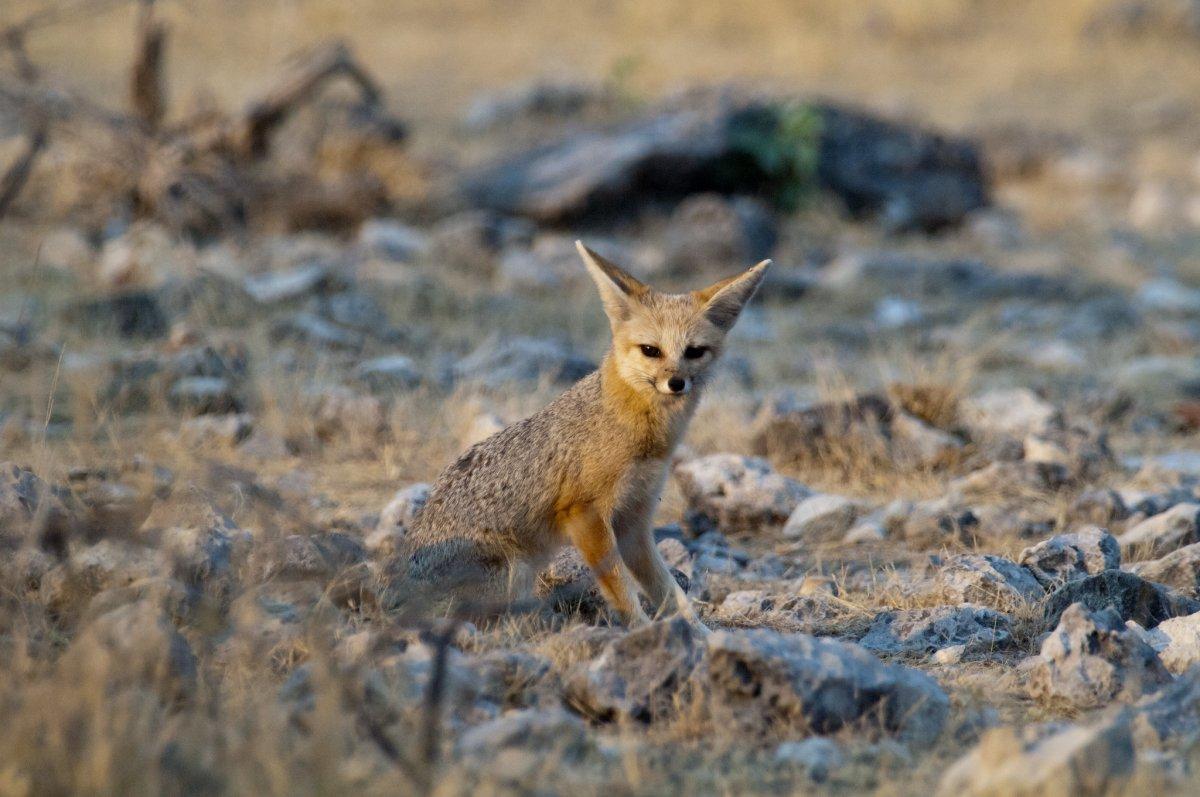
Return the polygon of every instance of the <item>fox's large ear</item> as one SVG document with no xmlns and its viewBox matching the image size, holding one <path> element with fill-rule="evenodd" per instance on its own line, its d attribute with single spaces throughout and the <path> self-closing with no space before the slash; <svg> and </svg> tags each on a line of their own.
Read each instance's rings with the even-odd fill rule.
<svg viewBox="0 0 1200 797">
<path fill-rule="evenodd" d="M 576 241 L 576 246 L 589 272 L 599 291 L 605 311 L 611 322 L 616 323 L 626 320 L 630 314 L 630 306 L 648 293 L 650 288 L 619 267 L 588 248 L 580 241 Z"/>
<path fill-rule="evenodd" d="M 704 314 L 713 324 L 724 331 L 731 329 L 743 308 L 754 295 L 771 263 L 771 260 L 764 260 L 741 274 L 725 279 L 693 294 L 704 304 Z"/>
</svg>

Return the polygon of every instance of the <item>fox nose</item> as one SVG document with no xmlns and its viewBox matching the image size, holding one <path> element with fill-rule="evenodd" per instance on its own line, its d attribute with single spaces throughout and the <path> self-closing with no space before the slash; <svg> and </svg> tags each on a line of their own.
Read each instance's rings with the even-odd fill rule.
<svg viewBox="0 0 1200 797">
<path fill-rule="evenodd" d="M 686 385 L 685 379 L 677 376 L 673 376 L 668 379 L 667 386 L 674 393 L 678 393 L 683 391 Z"/>
</svg>

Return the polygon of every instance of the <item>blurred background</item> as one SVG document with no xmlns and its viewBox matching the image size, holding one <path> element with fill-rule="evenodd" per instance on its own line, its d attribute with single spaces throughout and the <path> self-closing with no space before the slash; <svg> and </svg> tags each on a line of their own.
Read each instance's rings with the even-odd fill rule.
<svg viewBox="0 0 1200 797">
<path fill-rule="evenodd" d="M 958 381 L 995 379 L 1106 405 L 1135 390 L 1167 430 L 1191 423 L 1190 386 L 1200 380 L 1189 352 L 1197 337 L 1200 203 L 1197 109 L 1200 10 L 1183 0 L 1071 0 L 1048 11 L 1032 3 L 962 2 L 579 3 L 560 8 L 537 3 L 112 2 L 11 0 L 2 11 L 6 61 L 0 84 L 4 301 L 15 363 L 63 352 L 66 377 L 109 366 L 88 358 L 114 342 L 95 331 L 114 326 L 135 341 L 260 320 L 269 351 L 286 339 L 308 344 L 286 354 L 336 370 L 388 355 L 409 357 L 416 383 L 450 389 L 459 360 L 494 336 L 525 335 L 567 357 L 595 358 L 605 346 L 593 304 L 569 245 L 578 235 L 665 287 L 693 285 L 767 255 L 778 262 L 763 313 L 745 325 L 755 340 L 730 367 L 753 396 L 841 380 L 859 388 L 955 360 Z M 7 397 L 10 424 L 34 426 L 55 368 L 28 367 L 24 399 Z M 192 301 L 201 283 L 220 299 Z M 376 319 L 371 328 L 353 328 L 357 313 Z M 232 407 L 263 399 L 230 394 Z"/>
<path fill-rule="evenodd" d="M 577 608 L 432 643 L 385 609 L 389 568 L 431 479 L 466 446 L 537 409 L 593 368 L 608 346 L 608 328 L 573 246 L 577 238 L 662 289 L 695 289 L 771 256 L 772 275 L 742 319 L 680 454 L 681 461 L 735 463 L 668 480 L 658 534 L 714 624 L 801 630 L 858 641 L 877 612 L 964 603 L 934 578 L 950 554 L 1023 557 L 1034 541 L 1093 522 L 1120 534 L 1200 495 L 1200 5 L 1196 0 L 806 0 L 684 1 L 548 0 L 1 0 L 0 5 L 0 461 L 0 660 L 20 661 L 0 677 L 0 705 L 23 707 L 0 732 L 0 793 L 325 793 L 352 788 L 383 793 L 430 784 L 444 746 L 448 782 L 470 792 L 478 763 L 455 735 L 506 709 L 562 702 L 557 677 L 594 658 L 613 632 Z M 691 713 L 626 734 L 558 712 L 546 735 L 582 742 L 562 757 L 518 759 L 511 781 L 629 793 L 693 783 L 698 791 L 786 791 L 809 761 L 694 724 Z M 999 602 L 1012 615 L 1014 647 L 937 674 L 953 698 L 952 733 L 925 757 L 846 735 L 842 791 L 927 792 L 989 725 L 1079 718 L 1005 679 L 1058 619 Z M 452 648 L 459 664 L 505 673 L 497 695 L 461 697 L 413 772 L 399 765 L 430 726 L 430 662 Z M 732 472 L 790 486 L 758 526 L 688 526 Z M 1167 545 L 1122 536 L 1124 562 L 1194 597 L 1200 589 L 1200 551 L 1153 569 L 1168 547 L 1200 542 L 1195 510 Z M 808 489 L 838 509 L 790 537 L 780 529 Z M 177 632 L 195 652 L 181 704 Z M 63 649 L 107 662 L 82 681 Z M 548 581 L 587 582 L 586 569 L 568 561 Z M 161 631 L 135 650 L 126 623 Z"/>
</svg>

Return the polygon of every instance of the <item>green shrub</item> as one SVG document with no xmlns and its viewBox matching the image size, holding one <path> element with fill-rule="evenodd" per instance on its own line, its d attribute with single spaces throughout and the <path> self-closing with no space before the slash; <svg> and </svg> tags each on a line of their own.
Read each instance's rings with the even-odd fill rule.
<svg viewBox="0 0 1200 797">
<path fill-rule="evenodd" d="M 731 118 L 729 134 L 738 167 L 756 172 L 769 198 L 781 209 L 789 211 L 797 209 L 812 193 L 816 186 L 823 119 L 819 108 L 811 103 L 791 102 L 782 104 L 759 106 L 743 111 Z"/>
</svg>

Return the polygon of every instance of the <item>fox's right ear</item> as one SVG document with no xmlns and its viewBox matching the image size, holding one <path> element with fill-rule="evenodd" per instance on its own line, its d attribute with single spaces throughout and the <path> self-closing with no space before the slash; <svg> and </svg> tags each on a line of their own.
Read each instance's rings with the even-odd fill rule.
<svg viewBox="0 0 1200 797">
<path fill-rule="evenodd" d="M 576 246 L 589 272 L 599 291 L 605 311 L 611 322 L 615 324 L 628 319 L 632 305 L 649 292 L 650 288 L 619 267 L 588 248 L 580 241 L 576 241 Z"/>
</svg>

